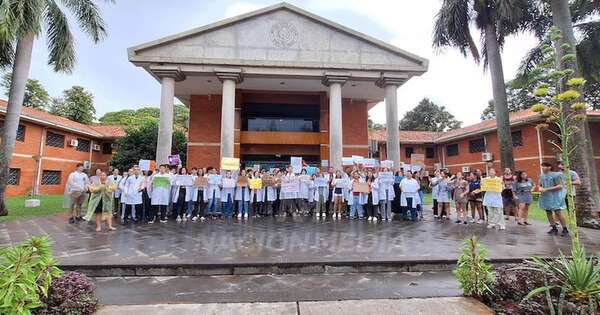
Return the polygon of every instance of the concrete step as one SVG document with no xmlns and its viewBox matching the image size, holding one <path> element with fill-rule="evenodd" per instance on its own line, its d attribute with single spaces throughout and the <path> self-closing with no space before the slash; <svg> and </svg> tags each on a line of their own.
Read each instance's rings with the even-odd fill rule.
<svg viewBox="0 0 600 315">
<path fill-rule="evenodd" d="M 257 314 L 266 315 L 320 315 L 324 314 L 333 315 L 393 314 L 402 315 L 435 315 L 439 314 L 448 315 L 490 315 L 494 313 L 481 303 L 471 298 L 457 297 L 450 297 L 446 298 L 406 299 L 358 300 L 314 302 L 288 302 L 266 303 L 221 303 L 199 304 L 168 304 L 146 305 L 108 306 L 102 307 L 96 315 L 128 315 L 132 314 L 155 315 L 190 315 L 201 314 L 224 315 L 253 315 Z"/>
<path fill-rule="evenodd" d="M 372 299 L 388 299 L 460 296 L 462 293 L 456 281 L 450 272 L 390 272 L 384 273 L 318 274 L 254 275 L 200 276 L 164 277 L 105 277 L 93 278 L 101 304 L 107 305 L 193 303 L 271 302 L 326 301 Z"/>
</svg>

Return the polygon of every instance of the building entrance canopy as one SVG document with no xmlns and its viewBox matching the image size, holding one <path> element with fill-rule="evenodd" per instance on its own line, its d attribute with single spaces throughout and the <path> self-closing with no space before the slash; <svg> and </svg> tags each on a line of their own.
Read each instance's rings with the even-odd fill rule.
<svg viewBox="0 0 600 315">
<path fill-rule="evenodd" d="M 136 65 L 143 68 L 162 83 L 161 120 L 157 157 L 158 162 L 165 160 L 170 146 L 173 95 L 188 105 L 193 95 L 222 95 L 221 122 L 221 157 L 234 156 L 236 90 L 312 92 L 327 92 L 329 97 L 329 156 L 333 166 L 340 167 L 342 154 L 342 98 L 366 100 L 370 105 L 386 99 L 388 125 L 398 125 L 396 89 L 407 80 L 425 72 L 428 64 L 427 60 L 388 44 L 330 21 L 286 3 L 282 3 L 202 27 L 130 48 L 128 52 L 130 61 Z M 388 157 L 399 161 L 398 145 L 390 145 Z M 398 141 L 397 128 L 390 128 L 388 139 Z"/>
</svg>

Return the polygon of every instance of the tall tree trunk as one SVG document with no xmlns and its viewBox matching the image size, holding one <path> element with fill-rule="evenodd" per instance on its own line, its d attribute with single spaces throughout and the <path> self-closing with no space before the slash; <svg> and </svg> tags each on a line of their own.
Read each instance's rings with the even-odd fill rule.
<svg viewBox="0 0 600 315">
<path fill-rule="evenodd" d="M 485 29 L 485 41 L 490 74 L 492 80 L 493 96 L 496 115 L 497 130 L 497 134 L 500 150 L 500 159 L 502 168 L 509 168 L 514 170 L 514 166 L 513 148 L 511 131 L 507 101 L 506 89 L 503 72 L 502 63 L 496 32 L 496 26 L 490 23 Z"/>
<path fill-rule="evenodd" d="M 17 131 L 19 123 L 24 96 L 26 83 L 29 75 L 33 45 L 35 36 L 32 33 L 25 36 L 18 41 L 16 48 L 15 57 L 13 66 L 12 77 L 7 108 L 2 137 L 0 144 L 0 216 L 8 215 L 8 210 L 5 203 L 5 194 L 10 164 L 15 145 Z"/>
<path fill-rule="evenodd" d="M 600 193 L 598 189 L 598 180 L 592 146 L 588 122 L 586 121 L 578 123 L 579 132 L 574 133 L 570 142 L 578 146 L 570 155 L 570 163 L 573 169 L 578 173 L 582 183 L 580 187 L 577 189 L 576 202 L 578 225 L 600 228 L 600 221 L 598 220 L 600 207 Z M 575 54 L 576 41 L 573 30 L 571 12 L 570 12 L 568 0 L 551 0 L 551 6 L 553 18 L 553 24 L 562 32 L 562 39 L 560 44 L 567 43 L 572 47 L 566 51 L 558 45 L 557 65 L 559 69 L 563 69 L 568 66 L 574 69 L 576 76 L 581 76 L 582 72 L 579 68 L 576 60 L 568 64 L 561 62 L 561 58 L 566 54 Z M 567 88 L 565 82 L 562 82 L 561 87 L 564 91 Z M 566 106 L 563 110 L 569 112 L 572 110 Z M 581 113 L 585 113 L 584 109 Z"/>
</svg>

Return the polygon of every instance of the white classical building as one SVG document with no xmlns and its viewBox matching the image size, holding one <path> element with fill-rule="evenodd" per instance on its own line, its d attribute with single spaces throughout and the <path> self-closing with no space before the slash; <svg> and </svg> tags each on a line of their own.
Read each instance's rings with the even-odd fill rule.
<svg viewBox="0 0 600 315">
<path fill-rule="evenodd" d="M 394 46 L 328 20 L 287 3 L 281 3 L 205 26 L 129 48 L 129 61 L 144 69 L 162 84 L 160 124 L 157 154 L 157 163 L 164 163 L 170 153 L 174 96 L 190 107 L 190 121 L 188 155 L 188 165 L 215 165 L 221 157 L 238 157 L 247 162 L 275 163 L 292 155 L 301 155 L 318 165 L 329 159 L 331 166 L 340 168 L 342 156 L 367 153 L 367 111 L 376 103 L 385 100 L 388 126 L 398 125 L 397 88 L 412 77 L 427 72 L 428 61 Z M 397 163 L 400 159 L 399 150 L 398 128 L 388 128 L 387 157 Z"/>
</svg>

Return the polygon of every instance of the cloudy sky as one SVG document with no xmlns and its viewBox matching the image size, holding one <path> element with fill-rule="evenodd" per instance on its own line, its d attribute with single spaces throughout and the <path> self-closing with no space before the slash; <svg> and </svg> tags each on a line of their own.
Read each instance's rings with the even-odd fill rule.
<svg viewBox="0 0 600 315">
<path fill-rule="evenodd" d="M 46 38 L 39 38 L 36 43 L 30 77 L 40 80 L 52 96 L 59 96 L 63 90 L 74 85 L 82 85 L 94 94 L 98 117 L 109 111 L 147 106 L 158 106 L 160 99 L 160 86 L 151 76 L 128 62 L 126 49 L 132 46 L 210 23 L 279 2 L 266 0 L 226 1 L 186 0 L 118 0 L 114 5 L 102 4 L 103 15 L 109 27 L 109 36 L 96 46 L 76 30 L 78 58 L 77 66 L 71 74 L 55 74 L 47 64 Z M 434 17 L 440 5 L 441 0 L 326 0 L 293 1 L 289 2 L 328 19 L 385 41 L 430 60 L 429 71 L 421 77 L 414 78 L 399 89 L 398 96 L 400 117 L 425 97 L 445 106 L 460 120 L 467 124 L 479 121 L 480 114 L 492 96 L 490 76 L 471 59 L 465 58 L 454 49 L 435 51 L 432 47 L 431 37 Z M 514 76 L 520 59 L 536 41 L 532 36 L 526 34 L 508 38 L 503 54 L 504 70 L 507 80 Z M 384 105 L 380 103 L 370 111 L 374 121 L 385 122 Z"/>
</svg>

